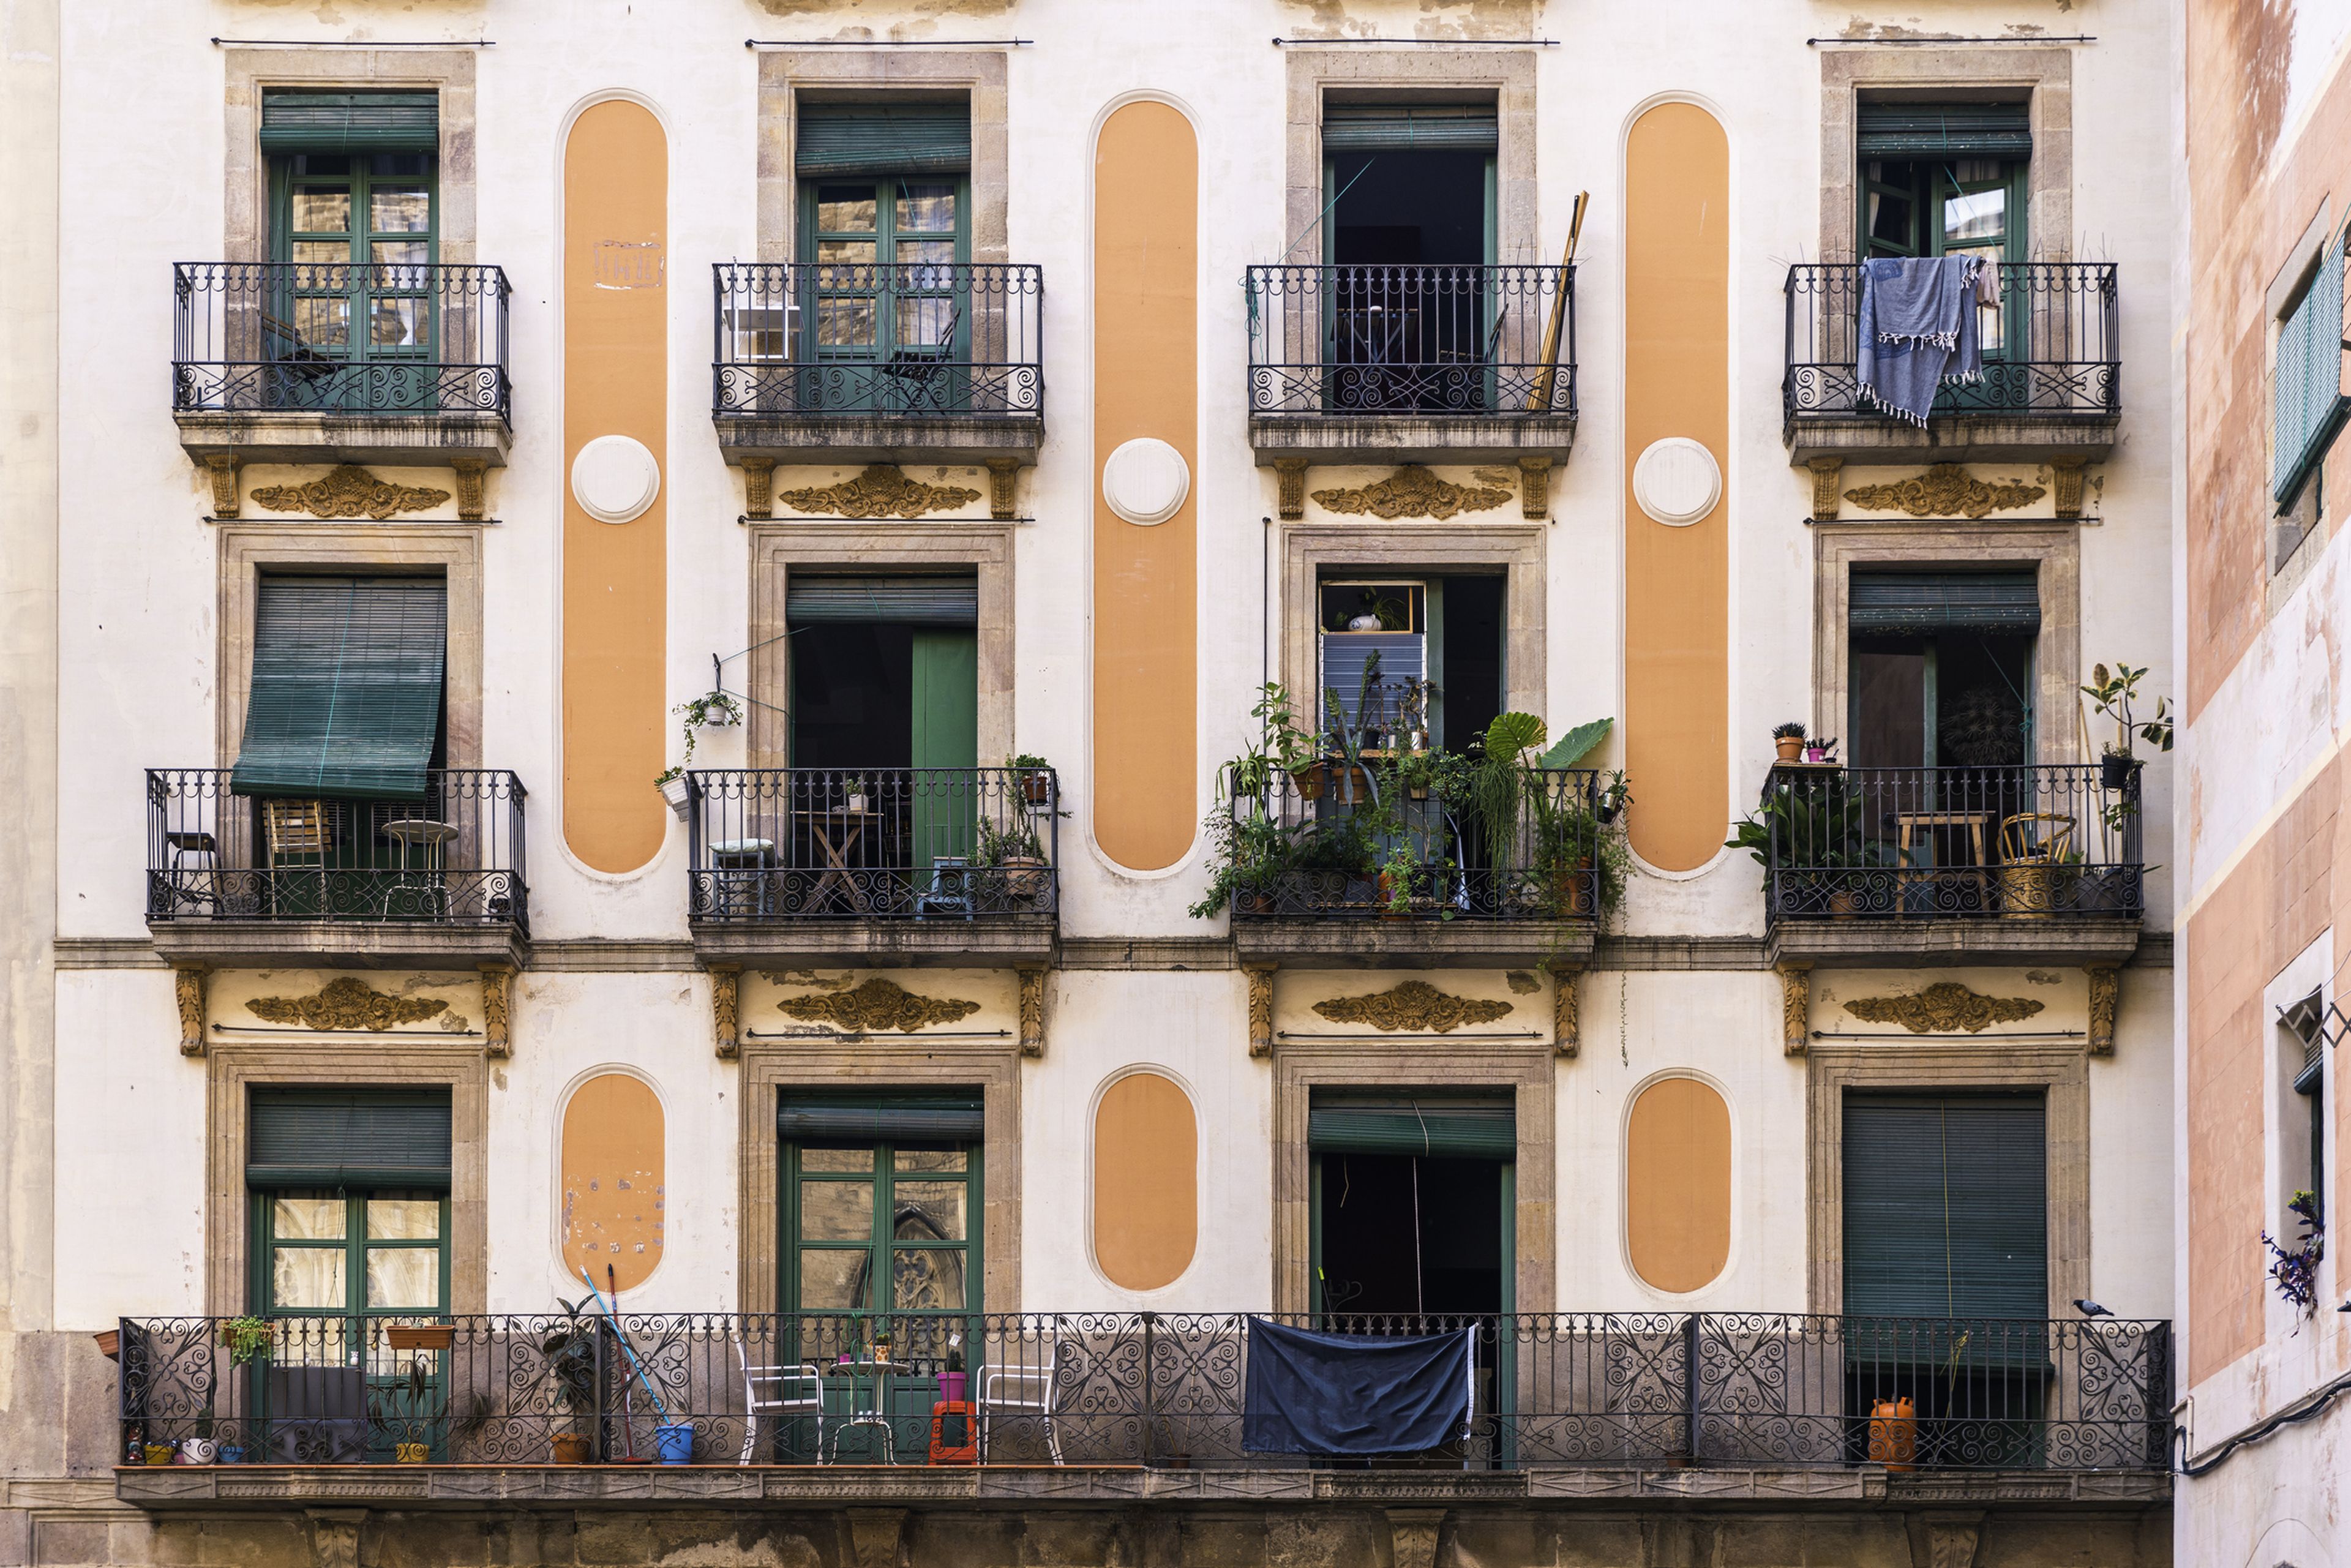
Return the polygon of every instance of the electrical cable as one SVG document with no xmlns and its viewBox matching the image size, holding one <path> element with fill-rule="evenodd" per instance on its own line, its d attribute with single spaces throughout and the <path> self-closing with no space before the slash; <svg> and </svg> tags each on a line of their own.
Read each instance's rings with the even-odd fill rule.
<svg viewBox="0 0 2351 1568">
<path fill-rule="evenodd" d="M 2185 1454 L 2187 1428 L 2175 1426 L 2175 1434 L 2180 1452 L 2176 1472 L 2189 1477 L 2200 1477 L 2218 1468 L 2241 1448 L 2260 1442 L 2282 1428 L 2314 1418 L 2351 1385 L 2351 1373 L 2343 1374 L 2251 1427 L 2227 1439 L 2205 1459 L 2191 1462 Z"/>
</svg>

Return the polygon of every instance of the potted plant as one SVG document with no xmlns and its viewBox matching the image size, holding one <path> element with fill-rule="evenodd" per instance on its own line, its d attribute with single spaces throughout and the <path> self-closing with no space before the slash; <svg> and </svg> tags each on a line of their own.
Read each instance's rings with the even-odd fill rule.
<svg viewBox="0 0 2351 1568">
<path fill-rule="evenodd" d="M 539 1348 L 546 1364 L 554 1405 L 575 1417 L 595 1410 L 597 1404 L 597 1324 L 580 1315 L 581 1303 L 559 1300 L 565 1315 L 542 1335 Z M 552 1463 L 578 1465 L 590 1462 L 592 1452 L 590 1436 L 577 1430 L 554 1433 L 550 1440 Z"/>
<path fill-rule="evenodd" d="M 174 1462 L 175 1449 L 172 1444 L 150 1442 L 142 1445 L 141 1452 L 144 1464 L 152 1467 L 168 1466 Z"/>
<path fill-rule="evenodd" d="M 392 1324 L 385 1330 L 387 1344 L 394 1351 L 446 1351 L 454 1344 L 455 1327 L 451 1324 Z"/>
<path fill-rule="evenodd" d="M 682 704 L 673 710 L 683 717 L 684 755 L 681 762 L 656 775 L 655 785 L 665 801 L 682 821 L 687 814 L 689 795 L 684 775 L 693 761 L 699 728 L 726 727 L 741 724 L 744 711 L 737 696 L 717 689 Z"/>
<path fill-rule="evenodd" d="M 221 1326 L 222 1345 L 229 1351 L 235 1364 L 245 1365 L 258 1358 L 266 1359 L 274 1335 L 270 1323 L 262 1318 L 247 1315 L 226 1320 Z"/>
<path fill-rule="evenodd" d="M 984 818 L 977 822 L 980 858 L 983 862 L 1004 871 L 1003 884 L 1009 897 L 1031 902 L 1046 891 L 1050 865 L 1034 822 L 1024 810 L 1002 826 Z"/>
<path fill-rule="evenodd" d="M 1764 871 L 1766 894 L 1777 915 L 1851 916 L 1858 912 L 1874 873 L 1895 862 L 1893 852 L 1866 833 L 1862 800 L 1844 787 L 1842 775 L 1826 777 L 1775 776 L 1759 805 L 1737 827 L 1724 847 L 1746 850 Z"/>
<path fill-rule="evenodd" d="M 1019 779 L 1023 800 L 1029 807 L 1044 807 L 1050 804 L 1052 796 L 1053 779 L 1050 766 L 1043 758 L 1030 754 L 1017 754 L 1007 758 L 1006 765 Z"/>
<path fill-rule="evenodd" d="M 2324 1227 L 2314 1191 L 2300 1188 L 2286 1206 L 2287 1212 L 2299 1222 L 2303 1234 L 2292 1248 L 2285 1247 L 2264 1229 L 2261 1238 L 2272 1259 L 2268 1272 L 2278 1293 L 2289 1304 L 2305 1312 L 2313 1309 L 2318 1284 L 2317 1267 L 2324 1256 Z"/>
<path fill-rule="evenodd" d="M 1238 915 L 1269 914 L 1275 904 L 1280 879 L 1292 862 L 1292 833 L 1265 810 L 1262 795 L 1258 795 L 1253 809 L 1245 814 L 1222 808 L 1212 810 L 1205 823 L 1212 841 L 1210 882 L 1201 899 L 1190 906 L 1189 915 L 1197 919 L 1211 918 L 1229 904 Z"/>
<path fill-rule="evenodd" d="M 182 1440 L 174 1462 L 185 1465 L 210 1465 L 215 1462 L 218 1449 L 214 1438 L 214 1420 L 208 1395 L 206 1406 L 196 1420 L 193 1437 Z"/>
<path fill-rule="evenodd" d="M 430 1366 L 421 1354 L 411 1359 L 403 1375 L 380 1396 L 387 1402 L 405 1396 L 404 1406 L 396 1406 L 389 1416 L 378 1416 L 381 1423 L 406 1436 L 395 1436 L 392 1446 L 396 1464 L 423 1464 L 430 1459 L 430 1443 L 418 1436 L 419 1426 L 429 1424 L 429 1401 L 432 1390 Z"/>
<path fill-rule="evenodd" d="M 2093 664 L 2092 682 L 2078 688 L 2092 702 L 2097 713 L 2116 725 L 2116 737 L 2103 746 L 2101 759 L 2101 787 L 2108 792 L 2126 789 L 2139 764 L 2134 750 L 2134 740 L 2143 740 L 2165 752 L 2173 747 L 2174 725 L 2169 714 L 2168 698 L 2158 697 L 2153 716 L 2141 722 L 2134 717 L 2132 704 L 2138 698 L 2137 686 L 2148 672 L 2147 667 L 2132 667 L 2118 662 L 2111 672 L 2105 664 Z"/>
<path fill-rule="evenodd" d="M 1778 762 L 1793 763 L 1801 760 L 1805 743 L 1806 734 L 1805 725 L 1792 721 L 1776 725 L 1772 731 Z"/>
</svg>

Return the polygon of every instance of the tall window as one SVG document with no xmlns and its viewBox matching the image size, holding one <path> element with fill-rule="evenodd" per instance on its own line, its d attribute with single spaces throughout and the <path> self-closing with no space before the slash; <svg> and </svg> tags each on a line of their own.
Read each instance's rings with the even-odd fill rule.
<svg viewBox="0 0 2351 1568">
<path fill-rule="evenodd" d="M 2325 1009 L 2321 993 L 2315 992 L 2287 1009 L 2283 1017 L 2285 1052 L 2283 1074 L 2292 1092 L 2282 1126 L 2283 1205 L 2304 1189 L 2312 1195 L 2312 1218 L 2323 1218 L 2327 1191 Z M 2290 1218 L 2280 1221 L 2288 1240 L 2297 1239 L 2300 1228 Z"/>
<path fill-rule="evenodd" d="M 1863 101 L 1857 114 L 1861 245 L 1864 256 L 1933 256 L 1970 254 L 1994 265 L 2028 259 L 2027 195 L 2031 142 L 2028 103 L 1940 103 Z M 1980 343 L 1987 356 L 1999 357 L 2030 302 L 2014 298 L 1980 309 Z"/>
<path fill-rule="evenodd" d="M 2041 622 L 2037 582 L 2033 571 L 1891 570 L 1855 571 L 1849 588 L 1849 703 L 1846 758 L 1863 767 L 2007 767 L 2032 761 L 2033 652 Z"/>
<path fill-rule="evenodd" d="M 779 1114 L 784 1187 L 780 1207 L 787 1245 L 782 1296 L 786 1311 L 867 1318 L 980 1312 L 979 1239 L 982 1187 L 981 1104 L 977 1092 L 942 1096 L 785 1097 Z"/>
<path fill-rule="evenodd" d="M 1849 1315 L 2041 1319 L 2048 1314 L 2045 1107 L 2042 1092 L 1849 1093 L 1843 1111 L 1844 1311 Z"/>
</svg>

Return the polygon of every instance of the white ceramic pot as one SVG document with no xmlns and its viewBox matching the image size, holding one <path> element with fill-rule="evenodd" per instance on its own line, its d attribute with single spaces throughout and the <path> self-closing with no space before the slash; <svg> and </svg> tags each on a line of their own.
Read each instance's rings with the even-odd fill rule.
<svg viewBox="0 0 2351 1568">
<path fill-rule="evenodd" d="M 183 1440 L 179 1448 L 178 1463 L 192 1465 L 210 1465 L 215 1462 L 216 1444 L 212 1438 L 192 1437 Z"/>
<path fill-rule="evenodd" d="M 659 787 L 662 797 L 682 821 L 688 816 L 688 794 L 686 779 L 682 776 L 662 782 Z"/>
</svg>

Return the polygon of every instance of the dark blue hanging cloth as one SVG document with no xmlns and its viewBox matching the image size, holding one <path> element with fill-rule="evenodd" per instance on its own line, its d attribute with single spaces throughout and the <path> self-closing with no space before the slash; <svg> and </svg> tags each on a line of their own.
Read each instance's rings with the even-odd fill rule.
<svg viewBox="0 0 2351 1568">
<path fill-rule="evenodd" d="M 1406 1338 L 1307 1332 L 1252 1317 L 1248 1323 L 1243 1448 L 1249 1452 L 1333 1456 L 1383 1455 L 1435 1449 L 1458 1440 L 1469 1421 L 1473 1354 L 1470 1330 Z"/>
</svg>

